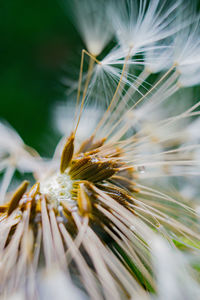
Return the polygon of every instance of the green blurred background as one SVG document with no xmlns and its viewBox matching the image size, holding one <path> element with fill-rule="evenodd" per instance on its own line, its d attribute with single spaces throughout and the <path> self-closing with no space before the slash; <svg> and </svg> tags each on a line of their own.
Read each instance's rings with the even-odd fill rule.
<svg viewBox="0 0 200 300">
<path fill-rule="evenodd" d="M 63 9 L 62 0 L 35 0 L 31 1 L 23 0 L 5 0 L 0 2 L 0 118 L 8 121 L 19 133 L 27 144 L 36 148 L 40 154 L 48 156 L 52 155 L 55 146 L 59 138 L 54 131 L 50 116 L 53 102 L 64 99 L 65 88 L 61 83 L 65 71 L 71 63 L 72 58 L 80 59 L 81 43 L 79 35 L 69 19 L 67 12 Z"/>
</svg>

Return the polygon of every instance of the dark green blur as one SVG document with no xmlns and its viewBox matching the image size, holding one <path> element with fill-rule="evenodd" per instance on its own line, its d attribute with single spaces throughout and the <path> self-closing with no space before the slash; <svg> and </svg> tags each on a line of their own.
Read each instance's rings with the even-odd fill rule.
<svg viewBox="0 0 200 300">
<path fill-rule="evenodd" d="M 58 0 L 2 0 L 0 3 L 0 118 L 8 121 L 19 133 L 27 144 L 34 147 L 43 155 L 51 156 L 58 139 L 54 132 L 50 117 L 50 111 L 53 103 L 58 100 L 63 99 L 65 90 L 61 83 L 61 79 L 64 75 L 63 68 L 67 68 L 73 56 L 76 60 L 80 59 L 79 52 L 82 46 L 78 35 L 62 6 L 62 2 Z"/>
</svg>

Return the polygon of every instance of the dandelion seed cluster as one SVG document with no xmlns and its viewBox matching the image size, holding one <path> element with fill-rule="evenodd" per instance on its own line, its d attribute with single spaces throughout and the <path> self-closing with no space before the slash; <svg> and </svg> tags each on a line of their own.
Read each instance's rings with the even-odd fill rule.
<svg viewBox="0 0 200 300">
<path fill-rule="evenodd" d="M 59 294 L 59 299 L 184 299 L 198 299 L 200 290 L 197 276 L 181 251 L 182 248 L 195 261 L 199 251 L 200 240 L 198 208 L 198 202 L 184 199 L 185 189 L 192 183 L 192 189 L 196 190 L 195 183 L 200 173 L 199 144 L 199 102 L 190 107 L 187 99 L 178 99 L 182 88 L 195 85 L 200 83 L 200 60 L 199 17 L 186 1 L 145 1 L 139 0 L 113 1 L 73 0 L 73 12 L 77 26 L 88 49 L 82 51 L 79 79 L 70 89 L 72 96 L 76 91 L 76 100 L 74 118 L 70 117 L 72 104 L 68 106 L 68 119 L 59 107 L 54 117 L 56 124 L 64 124 L 63 128 L 72 128 L 68 138 L 64 137 L 58 145 L 52 160 L 44 160 L 32 149 L 24 144 L 16 132 L 6 124 L 0 122 L 0 169 L 3 174 L 0 190 L 0 299 L 55 299 Z M 12 182 L 15 170 L 32 173 L 35 178 L 35 184 L 28 189 L 29 182 L 24 180 L 12 194 L 7 192 Z M 148 83 L 153 81 L 152 74 L 158 74 L 158 79 L 153 85 Z M 174 180 L 180 188 L 180 192 L 173 189 Z M 88 68 L 85 73 L 85 65 L 89 58 Z M 115 45 L 111 50 L 111 40 Z M 97 107 L 100 100 L 101 108 Z M 167 103 L 171 102 L 173 109 Z M 180 111 L 176 113 L 178 105 Z M 94 111 L 95 119 L 91 115 Z M 80 130 L 84 127 L 84 133 Z"/>
</svg>

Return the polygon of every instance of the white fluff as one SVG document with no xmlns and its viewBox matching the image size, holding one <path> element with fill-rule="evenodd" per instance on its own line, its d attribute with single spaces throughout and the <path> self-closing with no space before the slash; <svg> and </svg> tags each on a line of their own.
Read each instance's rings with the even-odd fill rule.
<svg viewBox="0 0 200 300">
<path fill-rule="evenodd" d="M 106 1 L 103 0 L 99 1 L 93 0 L 74 0 L 72 4 L 74 5 L 73 11 L 75 18 L 75 23 L 84 41 L 89 52 L 95 56 L 99 55 L 110 40 L 113 34 L 112 30 L 112 26 L 110 25 L 106 10 Z"/>
<path fill-rule="evenodd" d="M 199 299 L 200 289 L 196 281 L 193 279 L 191 270 L 189 264 L 184 256 L 174 248 L 171 247 L 167 242 L 162 239 L 157 237 L 152 244 L 152 248 L 154 256 L 154 261 L 155 275 L 157 279 L 158 287 L 158 298 L 155 299 L 164 300 L 182 300 Z"/>
</svg>

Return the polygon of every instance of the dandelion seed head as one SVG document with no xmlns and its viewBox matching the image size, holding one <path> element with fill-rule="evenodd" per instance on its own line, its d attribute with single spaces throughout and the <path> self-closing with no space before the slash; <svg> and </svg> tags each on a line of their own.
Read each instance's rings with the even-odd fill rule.
<svg viewBox="0 0 200 300">
<path fill-rule="evenodd" d="M 22 294 L 29 298 L 62 296 L 71 293 L 75 297 L 85 296 L 94 299 L 147 299 L 159 297 L 165 299 L 166 291 L 172 288 L 169 299 L 180 299 L 181 285 L 185 284 L 185 278 L 196 288 L 195 281 L 189 279 L 190 270 L 179 255 L 177 244 L 192 252 L 200 246 L 199 222 L 196 204 L 180 196 L 175 187 L 183 186 L 190 176 L 200 175 L 199 142 L 199 102 L 190 107 L 185 106 L 185 100 L 179 97 L 184 103 L 177 109 L 168 109 L 168 100 L 178 106 L 178 101 L 172 97 L 181 89 L 181 85 L 196 84 L 193 76 L 189 84 L 189 75 L 198 72 L 198 64 L 194 71 L 191 66 L 193 62 L 191 52 L 198 61 L 197 44 L 189 54 L 188 46 L 193 38 L 189 28 L 184 36 L 181 26 L 174 27 L 176 13 L 180 6 L 180 2 L 167 4 L 167 1 L 111 1 L 109 14 L 105 14 L 105 1 L 75 1 L 77 24 L 88 50 L 83 50 L 77 91 L 76 106 L 71 102 L 64 112 L 62 104 L 55 109 L 56 123 L 63 135 L 52 160 L 46 164 L 42 158 L 35 159 L 34 153 L 24 143 L 18 135 L 4 127 L 0 127 L 0 132 L 6 132 L 3 139 L 8 141 L 3 150 L 0 162 L 1 170 L 5 170 L 0 191 L 0 283 L 0 293 L 5 296 Z M 35 178 L 35 184 L 31 186 L 28 181 L 23 181 L 13 193 L 7 193 L 14 172 L 7 160 L 7 156 L 16 159 L 18 169 L 22 171 L 28 166 L 32 171 Z M 118 44 L 103 57 L 102 51 L 111 38 L 114 33 Z M 154 84 L 149 84 L 148 80 L 152 73 L 165 71 Z M 181 40 L 184 49 L 179 48 L 173 40 L 185 37 L 186 41 Z M 84 74 L 83 66 L 86 55 L 89 59 L 88 71 Z M 94 103 L 98 98 L 103 104 L 100 110 Z M 101 62 L 95 56 L 101 53 L 102 57 Z M 173 272 L 174 260 L 177 264 L 177 269 Z M 192 295 L 189 289 L 184 289 L 187 295 Z M 79 286 L 82 292 L 75 288 L 74 284 Z M 138 54 L 145 57 L 137 59 Z M 4 142 L 0 137 L 0 145 Z"/>
<path fill-rule="evenodd" d="M 117 37 L 121 46 L 126 48 L 133 47 L 139 48 L 147 45 L 166 38 L 172 34 L 170 26 L 174 19 L 173 15 L 180 4 L 180 2 L 177 2 L 176 5 L 172 5 L 166 12 L 166 0 L 161 6 L 161 2 L 157 0 L 149 3 L 141 1 L 136 2 L 136 1 L 129 0 L 127 1 L 117 1 L 117 3 L 113 1 L 113 11 L 111 17 L 113 23 L 113 27 L 115 28 Z"/>
</svg>

